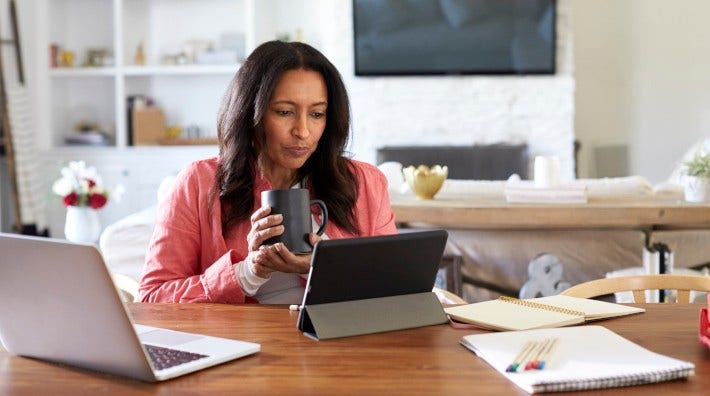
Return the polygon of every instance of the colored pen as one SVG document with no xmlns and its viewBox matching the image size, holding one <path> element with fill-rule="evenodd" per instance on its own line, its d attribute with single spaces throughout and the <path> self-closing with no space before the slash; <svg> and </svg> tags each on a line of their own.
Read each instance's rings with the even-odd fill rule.
<svg viewBox="0 0 710 396">
<path fill-rule="evenodd" d="M 544 350 L 539 358 L 538 365 L 537 369 L 541 370 L 545 368 L 545 367 L 549 361 L 551 356 L 554 352 L 557 346 L 559 339 L 555 338 L 556 339 L 549 340 L 548 344 Z"/>
<path fill-rule="evenodd" d="M 547 344 L 548 340 L 542 341 L 537 341 L 535 347 L 528 360 L 523 366 L 523 370 L 530 370 L 538 368 L 540 355 L 541 355 Z"/>
<path fill-rule="evenodd" d="M 536 343 L 532 341 L 528 341 L 523 347 L 512 363 L 506 368 L 506 372 L 517 372 L 522 363 L 532 351 L 536 347 Z"/>
<path fill-rule="evenodd" d="M 506 372 L 516 372 L 532 370 L 542 370 L 549 362 L 550 357 L 553 353 L 558 343 L 558 339 L 554 338 L 540 341 L 530 341 L 526 342 L 522 349 L 515 358 L 513 362 L 506 368 Z"/>
</svg>

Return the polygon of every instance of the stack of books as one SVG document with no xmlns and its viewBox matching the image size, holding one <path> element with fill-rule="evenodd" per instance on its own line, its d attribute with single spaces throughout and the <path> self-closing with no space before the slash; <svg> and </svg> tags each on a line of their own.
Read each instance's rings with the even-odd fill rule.
<svg viewBox="0 0 710 396">
<path fill-rule="evenodd" d="M 76 132 L 66 135 L 64 140 L 66 144 L 71 145 L 108 145 L 110 141 L 108 137 L 105 133 L 101 132 L 89 131 L 91 132 Z"/>
<path fill-rule="evenodd" d="M 513 203 L 563 203 L 576 204 L 588 202 L 586 184 L 577 182 L 570 182 L 564 183 L 551 187 L 536 187 L 533 181 L 510 181 L 505 184 L 504 193 L 506 202 Z"/>
</svg>

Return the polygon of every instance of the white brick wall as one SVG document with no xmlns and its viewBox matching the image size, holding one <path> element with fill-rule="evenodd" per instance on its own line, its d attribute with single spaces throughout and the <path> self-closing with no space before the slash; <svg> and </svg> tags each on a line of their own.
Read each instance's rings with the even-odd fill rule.
<svg viewBox="0 0 710 396">
<path fill-rule="evenodd" d="M 571 179 L 574 175 L 573 142 L 574 84 L 569 0 L 558 0 L 557 37 L 557 73 L 553 76 L 464 76 L 354 77 L 352 5 L 351 0 L 335 0 L 320 3 L 327 8 L 322 28 L 321 49 L 342 73 L 349 91 L 353 115 L 353 136 L 350 149 L 356 158 L 374 163 L 377 148 L 385 145 L 420 144 L 461 145 L 503 142 L 525 142 L 529 145 L 531 158 L 537 154 L 560 155 L 563 179 Z"/>
</svg>

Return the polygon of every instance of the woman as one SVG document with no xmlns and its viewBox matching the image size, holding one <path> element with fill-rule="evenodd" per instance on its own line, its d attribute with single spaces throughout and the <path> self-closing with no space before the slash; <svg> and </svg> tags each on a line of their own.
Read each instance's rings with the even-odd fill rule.
<svg viewBox="0 0 710 396">
<path fill-rule="evenodd" d="M 349 136 L 350 116 L 347 94 L 339 72 L 320 52 L 306 44 L 273 41 L 262 44 L 248 57 L 228 87 L 218 118 L 219 156 L 191 163 L 179 176 L 170 197 L 161 203 L 139 290 L 144 302 L 301 303 L 311 255 L 295 255 L 282 244 L 262 245 L 264 241 L 283 232 L 281 215 L 270 215 L 270 208 L 261 208 L 261 191 L 297 187 L 309 189 L 311 197 L 323 200 L 327 206 L 329 218 L 323 238 L 342 238 L 396 233 L 393 213 L 389 203 L 386 178 L 375 166 L 343 157 Z M 320 237 L 310 234 L 310 243 L 315 244 Z"/>
</svg>

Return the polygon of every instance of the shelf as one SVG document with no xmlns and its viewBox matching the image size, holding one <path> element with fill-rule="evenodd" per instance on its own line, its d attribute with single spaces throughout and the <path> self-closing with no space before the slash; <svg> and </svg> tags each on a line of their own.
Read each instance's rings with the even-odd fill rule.
<svg viewBox="0 0 710 396">
<path fill-rule="evenodd" d="M 233 65 L 160 65 L 138 66 L 128 66 L 122 69 L 125 76 L 140 76 L 163 75 L 230 75 L 235 73 L 241 64 L 235 64 Z"/>
<path fill-rule="evenodd" d="M 73 67 L 71 68 L 56 68 L 50 69 L 50 75 L 54 77 L 76 77 L 99 76 L 112 76 L 116 74 L 116 67 Z"/>
<path fill-rule="evenodd" d="M 110 67 L 87 67 L 55 68 L 49 70 L 52 77 L 76 77 L 99 76 L 112 76 L 121 73 L 127 76 L 145 76 L 168 75 L 230 75 L 235 73 L 242 64 L 233 64 L 231 65 L 161 65 L 139 66 L 127 66 L 122 68 Z"/>
<path fill-rule="evenodd" d="M 174 158 L 183 158 L 187 155 L 197 154 L 203 156 L 212 156 L 218 154 L 217 139 L 201 138 L 199 139 L 175 139 L 175 142 L 171 144 L 161 142 L 153 145 L 145 145 L 120 147 L 113 145 L 58 145 L 51 148 L 51 152 L 62 157 L 73 157 L 82 158 L 89 155 L 93 158 L 103 158 L 114 157 L 126 159 L 125 155 L 129 155 L 133 159 L 146 155 L 150 157 L 151 161 L 155 160 L 155 156 L 169 155 L 170 160 L 163 161 L 166 163 L 173 162 Z"/>
<path fill-rule="evenodd" d="M 196 139 L 178 138 L 169 139 L 161 139 L 159 142 L 160 145 L 176 146 L 179 145 L 218 145 L 218 138 L 194 138 Z"/>
</svg>

